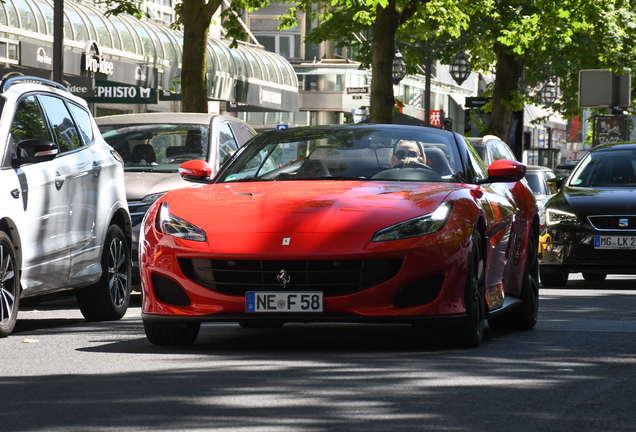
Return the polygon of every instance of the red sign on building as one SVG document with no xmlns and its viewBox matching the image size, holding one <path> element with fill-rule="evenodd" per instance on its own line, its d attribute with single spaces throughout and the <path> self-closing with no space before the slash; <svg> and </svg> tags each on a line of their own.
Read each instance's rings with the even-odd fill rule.
<svg viewBox="0 0 636 432">
<path fill-rule="evenodd" d="M 579 117 L 575 116 L 568 120 L 567 131 L 567 142 L 583 142 L 582 131 L 582 125 Z"/>
<path fill-rule="evenodd" d="M 441 127 L 443 120 L 443 110 L 431 110 L 430 113 L 430 122 L 431 126 Z"/>
</svg>

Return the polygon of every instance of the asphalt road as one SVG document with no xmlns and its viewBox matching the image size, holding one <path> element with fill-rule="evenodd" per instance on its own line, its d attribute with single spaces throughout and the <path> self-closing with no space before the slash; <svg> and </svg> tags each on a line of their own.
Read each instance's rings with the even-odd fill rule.
<svg viewBox="0 0 636 432">
<path fill-rule="evenodd" d="M 589 283 L 578 278 L 570 282 L 567 289 L 542 289 L 539 324 L 529 332 L 498 332 L 487 330 L 484 344 L 478 349 L 456 349 L 431 334 L 402 325 L 289 325 L 273 330 L 244 329 L 232 324 L 204 325 L 196 344 L 185 348 L 158 348 L 147 343 L 142 329 L 138 299 L 121 322 L 86 323 L 70 298 L 60 298 L 20 312 L 15 333 L 0 342 L 0 431 L 398 431 L 632 431 L 636 430 L 636 278 L 614 277 L 602 283 Z"/>
</svg>

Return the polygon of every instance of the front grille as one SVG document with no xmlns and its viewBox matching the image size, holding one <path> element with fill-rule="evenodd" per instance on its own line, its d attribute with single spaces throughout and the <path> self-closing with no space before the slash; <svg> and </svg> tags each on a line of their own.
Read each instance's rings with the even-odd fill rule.
<svg viewBox="0 0 636 432">
<path fill-rule="evenodd" d="M 588 219 L 594 228 L 600 230 L 622 230 L 629 229 L 633 230 L 636 229 L 636 216 L 589 216 Z M 619 226 L 619 220 L 625 220 L 626 218 L 628 222 L 628 226 L 624 227 Z"/>
<path fill-rule="evenodd" d="M 322 291 L 325 297 L 342 296 L 365 290 L 391 279 L 398 274 L 404 259 L 352 260 L 223 260 L 189 259 L 181 258 L 179 262 L 183 274 L 198 283 L 217 292 L 230 295 L 243 296 L 249 291 L 276 291 L 284 289 L 277 278 L 283 269 L 291 280 L 285 289 L 289 291 Z"/>
<path fill-rule="evenodd" d="M 576 247 L 573 256 L 573 260 L 569 259 L 566 262 L 572 261 L 578 263 L 596 263 L 619 264 L 632 264 L 636 263 L 636 250 L 623 250 L 619 249 L 615 250 L 605 249 L 595 249 L 593 244 L 581 244 Z"/>
<path fill-rule="evenodd" d="M 129 201 L 128 204 L 129 211 L 130 213 L 132 226 L 135 226 L 141 223 L 145 214 L 148 210 L 152 203 L 145 202 L 139 201 Z"/>
</svg>

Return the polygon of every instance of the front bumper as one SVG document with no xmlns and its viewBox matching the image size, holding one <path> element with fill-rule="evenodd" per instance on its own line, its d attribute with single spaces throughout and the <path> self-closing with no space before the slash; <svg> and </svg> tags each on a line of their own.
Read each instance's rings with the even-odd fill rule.
<svg viewBox="0 0 636 432">
<path fill-rule="evenodd" d="M 539 250 L 539 262 L 542 270 L 549 273 L 562 272 L 581 273 L 636 274 L 636 249 L 602 249 L 595 247 L 595 236 L 636 236 L 636 231 L 623 231 L 619 232 L 607 231 L 566 229 L 560 228 L 547 228 L 540 237 Z"/>
</svg>

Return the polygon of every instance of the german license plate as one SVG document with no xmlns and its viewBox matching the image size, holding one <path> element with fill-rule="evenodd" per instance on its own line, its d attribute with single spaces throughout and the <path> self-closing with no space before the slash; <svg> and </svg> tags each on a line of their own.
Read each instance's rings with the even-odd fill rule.
<svg viewBox="0 0 636 432">
<path fill-rule="evenodd" d="M 595 249 L 636 249 L 636 236 L 595 236 Z"/>
<path fill-rule="evenodd" d="M 255 312 L 323 312 L 323 292 L 246 292 L 246 312 L 250 313 Z"/>
</svg>

